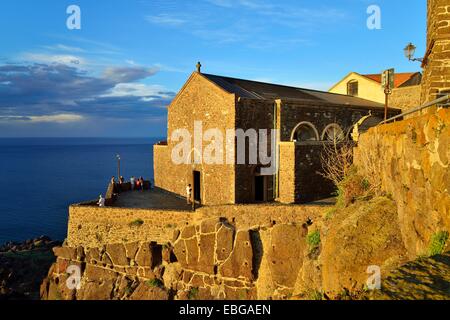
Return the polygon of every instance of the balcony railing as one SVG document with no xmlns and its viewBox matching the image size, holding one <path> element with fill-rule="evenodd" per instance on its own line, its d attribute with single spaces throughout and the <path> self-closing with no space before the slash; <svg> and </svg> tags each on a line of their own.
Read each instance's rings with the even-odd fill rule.
<svg viewBox="0 0 450 320">
<path fill-rule="evenodd" d="M 436 105 L 440 105 L 442 107 L 449 107 L 450 105 L 450 95 L 446 95 L 442 97 L 432 101 L 424 105 L 417 107 L 414 108 L 403 113 L 386 120 L 382 122 L 378 125 L 386 124 L 394 121 L 399 119 L 403 119 L 404 117 L 434 106 Z"/>
</svg>

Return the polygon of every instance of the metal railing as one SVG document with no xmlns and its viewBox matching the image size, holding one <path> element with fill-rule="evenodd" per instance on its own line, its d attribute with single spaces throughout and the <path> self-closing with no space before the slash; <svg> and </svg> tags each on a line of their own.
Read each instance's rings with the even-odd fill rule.
<svg viewBox="0 0 450 320">
<path fill-rule="evenodd" d="M 440 104 L 442 104 L 450 102 L 450 95 L 446 95 L 442 97 L 432 101 L 424 105 L 414 108 L 403 113 L 386 120 L 380 123 L 379 125 L 385 124 L 402 118 L 408 115 L 418 112 L 422 111 L 424 109 Z M 445 105 L 446 108 L 449 105 Z"/>
</svg>

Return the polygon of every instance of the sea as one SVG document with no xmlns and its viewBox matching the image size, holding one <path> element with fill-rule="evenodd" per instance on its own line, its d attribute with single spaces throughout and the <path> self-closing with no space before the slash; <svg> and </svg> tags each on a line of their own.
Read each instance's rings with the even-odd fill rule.
<svg viewBox="0 0 450 320">
<path fill-rule="evenodd" d="M 126 180 L 132 176 L 143 177 L 147 180 L 153 178 L 153 144 L 163 139 L 159 138 L 3 138 L 0 141 L 0 177 L 2 182 L 0 189 L 0 245 L 10 241 L 18 242 L 44 235 L 50 236 L 53 240 L 65 240 L 67 233 L 68 209 L 69 204 L 78 203 L 97 199 L 100 194 L 105 194 L 110 178 L 118 175 L 118 164 L 117 155 L 120 155 L 120 166 L 121 174 Z"/>
</svg>

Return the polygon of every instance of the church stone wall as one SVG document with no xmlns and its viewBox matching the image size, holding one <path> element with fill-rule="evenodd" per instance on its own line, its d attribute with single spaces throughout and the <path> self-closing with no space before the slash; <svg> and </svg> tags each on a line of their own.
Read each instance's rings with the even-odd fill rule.
<svg viewBox="0 0 450 320">
<path fill-rule="evenodd" d="M 154 146 L 155 156 L 154 174 L 156 186 L 180 195 L 186 196 L 186 184 L 193 184 L 193 171 L 201 171 L 201 192 L 202 204 L 210 205 L 234 203 L 235 197 L 234 183 L 235 171 L 234 165 L 220 164 L 199 164 L 177 165 L 172 162 L 172 150 L 180 142 L 171 140 L 172 133 L 178 129 L 187 129 L 193 137 L 194 133 L 194 121 L 202 121 L 203 134 L 209 129 L 217 128 L 221 131 L 225 140 L 227 129 L 234 129 L 235 123 L 235 96 L 225 92 L 199 74 L 195 72 L 188 82 L 169 107 L 168 116 L 168 146 Z M 194 150 L 194 136 L 191 140 L 191 160 L 194 153 L 202 154 L 210 143 L 203 141 L 203 150 Z M 226 152 L 224 146 L 223 153 L 223 159 L 225 160 Z"/>
</svg>

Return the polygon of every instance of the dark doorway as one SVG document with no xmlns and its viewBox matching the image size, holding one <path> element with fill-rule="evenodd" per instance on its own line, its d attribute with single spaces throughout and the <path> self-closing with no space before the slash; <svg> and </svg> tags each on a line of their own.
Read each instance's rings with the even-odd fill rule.
<svg viewBox="0 0 450 320">
<path fill-rule="evenodd" d="M 265 200 L 265 176 L 255 176 L 255 201 L 258 202 L 264 202 Z"/>
<path fill-rule="evenodd" d="M 193 179 L 194 183 L 193 193 L 195 201 L 201 203 L 201 173 L 198 171 L 194 171 L 193 175 L 194 175 Z"/>
</svg>

